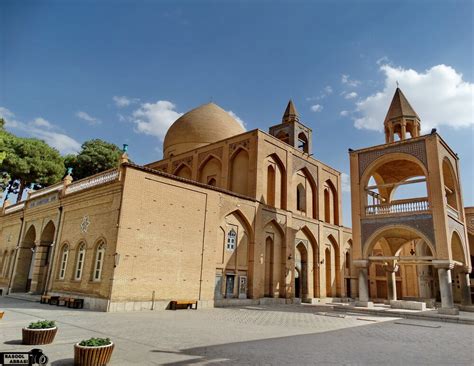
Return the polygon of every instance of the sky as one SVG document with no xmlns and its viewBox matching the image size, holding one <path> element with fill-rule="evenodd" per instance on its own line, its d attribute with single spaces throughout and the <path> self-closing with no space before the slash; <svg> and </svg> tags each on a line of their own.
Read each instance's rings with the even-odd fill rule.
<svg viewBox="0 0 474 366">
<path fill-rule="evenodd" d="M 141 1 L 4 1 L 0 3 L 0 113 L 7 121 L 7 129 L 17 135 L 41 138 L 64 154 L 78 151 L 85 140 L 100 138 L 120 145 L 129 143 L 129 154 L 134 162 L 142 164 L 161 159 L 163 139 L 167 129 L 181 114 L 211 100 L 228 111 L 249 130 L 258 128 L 267 132 L 269 127 L 280 122 L 288 100 L 293 99 L 303 123 L 313 129 L 313 156 L 343 173 L 343 224 L 351 227 L 348 148 L 356 149 L 384 143 L 383 122 L 397 83 L 421 118 L 422 132 L 429 132 L 433 126 L 459 155 L 465 207 L 474 205 L 474 110 L 473 1 Z"/>
</svg>

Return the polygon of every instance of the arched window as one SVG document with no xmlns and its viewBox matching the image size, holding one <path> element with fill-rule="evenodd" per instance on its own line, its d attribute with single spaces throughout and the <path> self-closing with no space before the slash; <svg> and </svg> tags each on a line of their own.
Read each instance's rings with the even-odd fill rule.
<svg viewBox="0 0 474 366">
<path fill-rule="evenodd" d="M 302 184 L 298 184 L 297 189 L 297 193 L 296 191 L 297 197 L 297 210 L 305 212 L 306 210 L 306 191 L 303 185 Z"/>
<path fill-rule="evenodd" d="M 331 219 L 331 215 L 330 214 L 331 210 L 330 205 L 330 193 L 328 188 L 327 187 L 324 191 L 324 202 L 325 218 L 325 222 L 330 223 Z"/>
<path fill-rule="evenodd" d="M 69 248 L 67 244 L 65 244 L 62 249 L 61 254 L 59 272 L 59 276 L 58 276 L 60 280 L 64 280 L 66 272 L 68 257 L 69 252 Z"/>
<path fill-rule="evenodd" d="M 350 254 L 348 250 L 345 255 L 345 267 L 346 269 L 350 269 Z"/>
<path fill-rule="evenodd" d="M 267 171 L 267 204 L 270 206 L 275 206 L 275 170 L 273 166 L 269 164 Z"/>
<path fill-rule="evenodd" d="M 307 154 L 309 150 L 308 147 L 308 140 L 306 136 L 302 131 L 298 136 L 298 149 L 299 149 Z"/>
<path fill-rule="evenodd" d="M 234 229 L 232 229 L 228 232 L 227 237 L 226 249 L 229 251 L 234 251 L 236 246 L 237 233 L 236 232 Z"/>
<path fill-rule="evenodd" d="M 86 247 L 84 243 L 81 243 L 78 249 L 74 279 L 76 280 L 80 280 L 82 276 L 82 272 L 83 270 L 85 257 Z"/>
<path fill-rule="evenodd" d="M 105 253 L 105 245 L 102 241 L 97 248 L 96 255 L 96 256 L 93 273 L 93 281 L 99 281 L 101 280 L 101 276 L 103 265 Z"/>
</svg>

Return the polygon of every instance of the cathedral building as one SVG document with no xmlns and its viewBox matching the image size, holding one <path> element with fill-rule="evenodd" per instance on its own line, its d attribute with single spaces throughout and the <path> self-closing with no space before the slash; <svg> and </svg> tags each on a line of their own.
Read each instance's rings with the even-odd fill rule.
<svg viewBox="0 0 474 366">
<path fill-rule="evenodd" d="M 386 300 L 396 307 L 405 305 L 398 300 L 413 300 L 431 305 L 438 301 L 442 302 L 440 312 L 454 315 L 457 311 L 453 303 L 471 305 L 470 275 L 472 268 L 472 240 L 470 249 L 468 238 L 472 239 L 473 223 L 473 208 L 465 210 L 463 205 L 458 156 L 434 129 L 427 135 L 420 135 L 420 118 L 399 88 L 397 88 L 384 122 L 385 143 L 380 145 L 349 152 L 350 158 L 353 237 L 353 264 L 358 268 L 359 305 L 371 306 L 373 301 Z"/>
<path fill-rule="evenodd" d="M 68 174 L 62 182 L 28 194 L 25 200 L 13 205 L 5 203 L 0 214 L 0 289 L 5 293 L 68 295 L 84 299 L 86 308 L 105 311 L 117 311 L 167 308 L 172 300 L 197 300 L 200 307 L 272 302 L 277 303 L 330 301 L 357 295 L 357 277 L 352 266 L 352 230 L 342 226 L 341 173 L 316 159 L 312 155 L 312 131 L 300 121 L 294 105 L 290 100 L 280 124 L 270 127 L 269 133 L 257 129 L 246 132 L 238 122 L 215 103 L 205 104 L 184 114 L 169 128 L 164 141 L 162 160 L 143 166 L 131 164 L 125 150 L 116 168 L 78 181 L 73 180 L 74 173 Z"/>
</svg>

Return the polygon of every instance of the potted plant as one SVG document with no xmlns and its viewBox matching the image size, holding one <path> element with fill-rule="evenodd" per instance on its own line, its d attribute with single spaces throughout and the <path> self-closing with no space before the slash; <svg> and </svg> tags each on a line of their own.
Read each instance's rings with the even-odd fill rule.
<svg viewBox="0 0 474 366">
<path fill-rule="evenodd" d="M 54 339 L 57 332 L 57 328 L 55 322 L 50 320 L 43 320 L 41 321 L 33 322 L 27 327 L 22 329 L 22 344 L 29 345 L 41 345 L 48 344 L 52 343 Z"/>
<path fill-rule="evenodd" d="M 110 361 L 114 347 L 114 343 L 108 338 L 92 338 L 79 342 L 74 345 L 74 365 L 79 366 L 101 366 L 105 365 L 110 362 Z"/>
</svg>

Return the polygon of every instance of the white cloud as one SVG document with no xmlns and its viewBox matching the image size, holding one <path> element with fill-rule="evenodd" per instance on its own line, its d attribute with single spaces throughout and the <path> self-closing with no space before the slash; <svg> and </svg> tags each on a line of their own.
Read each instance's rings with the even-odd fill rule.
<svg viewBox="0 0 474 366">
<path fill-rule="evenodd" d="M 362 83 L 359 80 L 351 79 L 350 76 L 346 74 L 342 74 L 341 77 L 341 83 L 351 87 L 356 87 Z"/>
<path fill-rule="evenodd" d="M 14 113 L 4 107 L 0 107 L 0 118 L 3 118 L 5 122 L 5 127 L 10 128 L 15 128 L 18 126 L 19 122 L 14 119 L 15 117 Z"/>
<path fill-rule="evenodd" d="M 168 101 L 158 101 L 155 103 L 144 103 L 136 110 L 132 113 L 131 118 L 132 122 L 135 123 L 137 132 L 146 134 L 158 137 L 162 141 L 168 129 L 174 121 L 183 114 L 175 110 L 176 106 L 172 103 Z"/>
<path fill-rule="evenodd" d="M 5 118 L 7 128 L 15 129 L 21 131 L 30 136 L 43 140 L 48 144 L 58 150 L 63 154 L 73 153 L 79 151 L 81 146 L 77 141 L 63 133 L 59 132 L 57 126 L 56 126 L 45 119 L 40 117 L 36 118 L 28 123 L 21 122 L 13 119 L 15 115 L 10 111 L 4 107 L 0 107 L 0 117 Z"/>
<path fill-rule="evenodd" d="M 40 117 L 35 119 L 30 123 L 34 126 L 36 126 L 40 128 L 52 129 L 53 128 L 52 124 L 48 121 Z"/>
<path fill-rule="evenodd" d="M 357 97 L 359 95 L 355 92 L 351 92 L 346 94 L 345 95 L 345 99 L 353 99 Z"/>
<path fill-rule="evenodd" d="M 118 108 L 123 108 L 131 105 L 132 104 L 136 103 L 140 100 L 137 98 L 129 98 L 125 96 L 113 96 L 113 98 L 112 98 Z"/>
<path fill-rule="evenodd" d="M 63 154 L 75 153 L 80 150 L 81 146 L 77 141 L 70 137 L 62 133 L 51 131 L 47 131 L 35 128 L 31 129 L 30 127 L 31 134 L 35 137 L 45 141 L 47 143 L 58 150 Z"/>
<path fill-rule="evenodd" d="M 329 85 L 328 85 L 324 87 L 324 89 L 320 92 L 319 96 L 315 96 L 307 97 L 304 99 L 307 101 L 314 101 L 323 99 L 329 95 L 331 95 L 333 92 L 333 88 Z"/>
<path fill-rule="evenodd" d="M 324 89 L 325 94 L 328 95 L 333 93 L 333 91 L 332 87 L 328 85 L 328 87 L 327 85 Z"/>
<path fill-rule="evenodd" d="M 323 110 L 323 106 L 319 104 L 316 104 L 310 107 L 311 111 L 316 112 L 321 112 Z"/>
<path fill-rule="evenodd" d="M 340 116 L 341 116 L 345 117 L 349 115 L 349 111 L 345 110 L 344 110 L 340 112 Z"/>
<path fill-rule="evenodd" d="M 349 175 L 345 173 L 341 173 L 341 188 L 343 192 L 350 192 L 350 177 Z"/>
<path fill-rule="evenodd" d="M 96 125 L 101 123 L 103 122 L 99 119 L 90 115 L 87 113 L 83 111 L 79 111 L 74 115 L 79 118 L 86 121 L 87 122 L 91 125 Z"/>
<path fill-rule="evenodd" d="M 126 120 L 125 116 L 120 113 L 117 113 L 117 116 L 120 122 L 124 122 Z"/>
<path fill-rule="evenodd" d="M 387 112 L 398 81 L 400 86 L 412 106 L 421 118 L 421 126 L 424 133 L 434 127 L 444 125 L 456 128 L 466 127 L 474 125 L 474 84 L 463 80 L 463 75 L 451 67 L 443 64 L 434 66 L 422 72 L 411 69 L 405 69 L 401 67 L 394 67 L 386 64 L 379 67 L 385 77 L 384 89 L 375 93 L 356 103 L 356 111 L 360 116 L 354 119 L 355 128 L 382 131 L 384 119 Z"/>
<path fill-rule="evenodd" d="M 232 116 L 230 117 L 232 117 L 245 129 L 246 129 L 246 125 L 244 121 L 236 115 L 233 111 L 230 110 L 226 112 Z"/>
</svg>

